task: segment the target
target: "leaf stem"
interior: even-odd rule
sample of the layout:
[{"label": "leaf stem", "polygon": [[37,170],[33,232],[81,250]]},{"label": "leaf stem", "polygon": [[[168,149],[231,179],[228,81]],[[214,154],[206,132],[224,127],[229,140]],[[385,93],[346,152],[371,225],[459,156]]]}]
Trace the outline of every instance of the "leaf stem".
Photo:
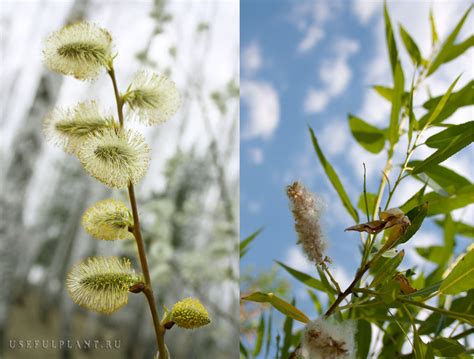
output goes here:
[{"label": "leaf stem", "polygon": [[[159,356],[160,359],[169,359],[169,358],[164,339],[166,329],[161,325],[159,315],[157,309],[152,286],[143,238],[141,232],[137,203],[134,188],[134,186],[131,182],[128,187],[128,191],[134,223],[133,232],[136,242],[141,266],[145,281],[145,287],[143,291],[148,303],[152,317],[158,350]],[[112,81],[114,90],[120,127],[123,128],[124,124],[123,108],[124,102],[119,92],[113,66],[111,65],[108,71]]]}]

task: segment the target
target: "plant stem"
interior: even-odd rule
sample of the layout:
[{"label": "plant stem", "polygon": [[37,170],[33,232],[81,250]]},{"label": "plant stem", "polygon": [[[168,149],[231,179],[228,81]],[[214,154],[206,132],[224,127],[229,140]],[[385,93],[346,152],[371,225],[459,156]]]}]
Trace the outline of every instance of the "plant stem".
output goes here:
[{"label": "plant stem", "polygon": [[421,307],[437,313],[452,317],[453,318],[459,319],[467,321],[472,324],[474,321],[474,315],[466,314],[464,313],[454,312],[440,308],[435,307],[428,305],[424,303],[411,300],[398,297],[397,300],[400,302],[404,303]]},{"label": "plant stem", "polygon": [[[159,355],[159,359],[169,359],[167,350],[164,342],[165,328],[161,325],[159,315],[156,306],[147,259],[146,255],[144,242],[141,233],[139,216],[135,193],[134,186],[131,182],[128,187],[128,190],[134,223],[133,228],[133,232],[136,242],[141,266],[145,281],[145,287],[143,291],[148,303],[152,317]],[[108,72],[112,80],[117,106],[118,115],[120,127],[123,128],[124,123],[123,108],[124,102],[118,90],[115,74],[113,66],[110,66],[110,70]]]}]

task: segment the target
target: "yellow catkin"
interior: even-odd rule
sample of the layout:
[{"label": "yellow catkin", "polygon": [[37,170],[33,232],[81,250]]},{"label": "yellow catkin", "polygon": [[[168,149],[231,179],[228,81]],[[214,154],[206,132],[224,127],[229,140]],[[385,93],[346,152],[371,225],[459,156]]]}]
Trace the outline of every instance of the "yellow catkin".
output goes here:
[{"label": "yellow catkin", "polygon": [[210,319],[208,313],[205,308],[198,299],[194,298],[186,298],[176,303],[173,307],[171,313],[173,321],[180,327],[188,329],[192,329],[204,326],[210,323]]},{"label": "yellow catkin", "polygon": [[136,73],[132,82],[129,90],[125,96],[125,101],[141,123],[149,126],[159,124],[165,122],[175,114],[180,105],[180,98],[179,93],[173,81],[162,75],[147,71],[141,70]]},{"label": "yellow catkin", "polygon": [[135,273],[131,266],[130,261],[124,258],[121,260],[116,257],[91,257],[77,264],[73,267],[69,273],[66,281],[66,285],[69,295],[75,303],[90,310],[105,314],[111,314],[127,304],[128,300],[128,289],[135,283],[143,281],[142,276]]},{"label": "yellow catkin", "polygon": [[107,67],[112,58],[112,38],[108,31],[92,23],[86,22],[78,22],[64,27],[58,31],[54,32],[45,40],[43,49],[44,63],[50,70],[66,75],[70,75],[81,80],[93,80],[98,76],[102,68]]},{"label": "yellow catkin", "polygon": [[130,230],[133,226],[133,218],[131,212],[123,202],[113,199],[105,199],[94,204],[94,205],[87,209],[82,218],[82,224],[87,233],[96,239],[105,240],[128,239],[133,239],[133,235]]},{"label": "yellow catkin", "polygon": [[123,130],[113,129],[91,135],[83,142],[77,155],[84,168],[90,175],[109,187],[120,189],[127,188],[130,183],[135,184],[141,180],[146,173],[148,168],[150,159],[149,154],[149,148],[145,141],[143,136],[137,132],[130,130]]}]

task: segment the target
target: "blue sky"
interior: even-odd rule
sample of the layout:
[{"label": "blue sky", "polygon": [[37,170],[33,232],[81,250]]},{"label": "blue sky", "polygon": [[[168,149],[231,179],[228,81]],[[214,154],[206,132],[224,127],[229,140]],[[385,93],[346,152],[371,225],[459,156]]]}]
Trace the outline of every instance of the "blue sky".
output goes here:
[{"label": "blue sky", "polygon": [[[350,137],[346,114],[352,113],[377,126],[385,127],[388,120],[390,106],[369,89],[371,84],[391,85],[391,78],[385,45],[381,1],[255,1],[243,0],[241,4],[241,234],[243,238],[263,226],[264,230],[242,262],[242,272],[250,264],[256,271],[270,269],[275,258],[304,271],[312,272],[311,265],[307,263],[296,245],[296,238],[284,188],[294,180],[300,180],[327,203],[322,221],[329,244],[329,255],[334,260],[333,269],[340,281],[347,284],[360,259],[358,251],[359,238],[356,234],[344,233],[343,229],[353,224],[325,176],[312,148],[307,126],[313,127],[326,155],[334,166],[354,204],[362,190],[363,174],[362,161],[367,164],[369,192],[375,192],[385,160],[384,153],[375,156],[365,151]],[[431,46],[428,13],[431,2],[441,39],[450,31],[469,5],[469,1],[422,1],[412,2],[402,1],[395,3],[389,2],[389,8],[394,26],[400,22],[417,41],[423,55],[427,56]],[[426,82],[434,95],[442,94],[460,71],[465,74],[455,89],[463,87],[472,77],[473,49],[466,55],[443,67]],[[473,176],[469,163],[472,153],[472,146],[443,164],[472,180]],[[441,232],[433,225],[428,225],[414,239],[416,246],[430,245],[442,241]],[[400,186],[400,194],[392,203],[400,205],[421,186],[416,181],[409,179]],[[403,47],[398,45],[406,78],[411,78],[413,69]],[[459,110],[450,122],[466,121],[466,114],[472,118],[472,107]],[[456,217],[472,223],[472,206],[466,211],[457,211]],[[474,25],[472,13],[459,38],[465,38]],[[420,258],[411,250],[406,257],[406,264],[419,264]],[[306,300],[298,285],[293,283],[298,301]],[[427,97],[427,93],[421,93],[417,105],[422,104]],[[417,156],[426,156],[430,150],[422,147]],[[395,157],[400,161],[401,153]],[[461,239],[460,245],[467,243]]]}]

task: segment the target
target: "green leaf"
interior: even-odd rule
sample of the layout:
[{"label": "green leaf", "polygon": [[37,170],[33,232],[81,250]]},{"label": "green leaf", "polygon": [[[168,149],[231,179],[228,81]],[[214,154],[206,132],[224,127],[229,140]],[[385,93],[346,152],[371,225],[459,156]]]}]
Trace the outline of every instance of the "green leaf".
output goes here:
[{"label": "green leaf", "polygon": [[267,328],[267,336],[265,350],[265,359],[266,357],[267,359],[270,348],[271,343],[273,338],[272,339],[272,334],[273,310],[270,310]]},{"label": "green leaf", "polygon": [[321,280],[321,282],[325,288],[325,292],[326,292],[328,296],[330,301],[333,301],[334,299],[334,295],[336,292],[332,285],[330,283],[325,273],[320,267],[321,266],[317,266],[317,270]]},{"label": "green leaf", "polygon": [[425,195],[423,199],[429,203],[428,216],[432,216],[437,214],[448,213],[456,209],[464,207],[474,202],[474,185],[469,185],[464,187],[457,191],[454,195],[443,196],[437,193],[432,192]]},{"label": "green leaf", "polygon": [[432,43],[432,47],[434,47],[439,40],[433,15],[432,8],[430,8],[429,16],[431,31]]},{"label": "green leaf", "polygon": [[458,136],[468,134],[471,138],[472,142],[474,135],[474,121],[470,121],[458,125],[454,125],[450,126],[446,129],[428,138],[425,143],[428,147],[435,148],[439,149],[447,146],[453,141],[455,141]]},{"label": "green leaf", "polygon": [[456,84],[461,76],[459,75],[450,86],[446,92],[441,98],[434,108],[425,116],[421,119],[418,126],[420,129],[429,126],[429,125],[439,123],[438,117],[444,108],[447,103]]},{"label": "green leaf", "polygon": [[394,36],[392,25],[390,19],[388,11],[387,4],[385,1],[384,6],[384,13],[385,27],[386,39],[388,51],[392,73],[394,80],[396,77],[396,69],[398,61],[398,53]]},{"label": "green leaf", "polygon": [[264,303],[268,303],[272,305],[275,309],[279,311],[285,315],[290,317],[303,323],[308,323],[310,320],[305,314],[291,304],[280,298],[272,293],[255,292],[251,294],[240,298],[243,300]]},{"label": "green leaf", "polygon": [[312,288],[316,289],[320,291],[326,292],[326,289],[322,282],[315,278],[314,278],[307,274],[299,271],[288,266],[278,261],[275,262],[287,271],[287,272],[299,281],[308,286]]},{"label": "green leaf", "polygon": [[408,53],[415,67],[421,65],[422,59],[422,57],[419,49],[417,45],[410,35],[403,27],[400,23],[399,25],[399,29],[401,38]]},{"label": "green leaf", "polygon": [[[432,188],[436,187],[436,185],[440,186],[445,192],[449,194],[453,194],[457,191],[466,186],[470,185],[470,181],[448,168],[440,165],[433,165],[426,169],[425,170],[424,175],[419,173],[412,176],[424,183],[426,183]],[[413,161],[408,164],[409,167],[415,167],[419,165],[422,161]]]},{"label": "green leaf", "polygon": [[417,330],[415,325],[413,325],[413,334],[414,348],[413,348],[415,356],[416,359],[427,359],[428,357],[427,353],[428,351],[428,347],[422,340],[418,334]]},{"label": "green leaf", "polygon": [[240,246],[240,258],[241,258],[247,253],[249,244],[261,233],[262,229],[263,228],[260,228],[252,234],[245,239],[241,241]]},{"label": "green leaf", "polygon": [[[372,193],[367,193],[367,197],[368,213],[374,213],[376,200],[377,199],[377,195]],[[365,202],[364,194],[362,193],[359,198],[358,204],[358,208],[363,212],[366,213],[367,211],[366,207]]]},{"label": "green leaf", "polygon": [[283,327],[284,332],[284,336],[283,345],[281,352],[281,358],[288,358],[289,356],[289,350],[291,346],[292,342],[292,337],[293,320],[292,318],[288,316],[285,320]]},{"label": "green leaf", "polygon": [[[387,87],[388,86],[377,85],[372,86],[372,87],[379,95],[387,100],[387,101],[392,102],[393,100],[393,92],[394,92],[393,88]],[[408,98],[409,94],[408,92],[404,92],[402,96],[402,102],[405,102]]]},{"label": "green leaf", "polygon": [[349,114],[348,118],[349,120],[349,125],[353,136],[360,145],[368,151],[374,153],[379,153],[383,149],[385,141],[385,132],[372,125],[353,115]]},{"label": "green leaf", "polygon": [[457,294],[461,292],[467,291],[474,288],[474,248],[471,248],[467,254],[463,255],[461,259],[457,262],[455,266],[444,280],[440,288],[440,292],[447,294]]},{"label": "green leaf", "polygon": [[428,203],[424,203],[414,208],[409,211],[406,215],[410,220],[411,224],[408,228],[406,232],[398,239],[397,244],[405,243],[418,231],[422,224],[425,217],[426,217],[428,210]]},{"label": "green leaf", "polygon": [[418,123],[414,114],[413,109],[413,97],[415,89],[415,83],[414,85],[415,77],[415,73],[417,72],[414,72],[412,79],[409,96],[408,103],[408,110],[407,108],[409,120],[408,135],[408,142],[411,144],[413,134],[413,130],[418,130]]},{"label": "green leaf", "polygon": [[440,281],[438,282],[433,284],[429,286],[422,289],[416,291],[416,292],[404,295],[402,297],[412,298],[413,297],[426,297],[439,290],[442,281]]},{"label": "green leaf", "polygon": [[372,331],[370,323],[363,319],[357,320],[357,331],[355,337],[356,342],[357,346],[357,359],[365,359],[369,357],[368,354],[370,350],[371,338]]},{"label": "green leaf", "polygon": [[451,52],[452,54],[452,48],[457,37],[460,31],[472,8],[472,4],[465,13],[454,29],[450,34],[442,45],[438,53],[434,59],[431,63],[426,76],[430,75],[437,70],[439,66],[448,61],[452,57]]},{"label": "green leaf", "polygon": [[399,208],[405,213],[406,213],[417,206],[421,205],[423,202],[424,194],[426,189],[426,185],[425,185],[417,192],[411,197],[401,206]]},{"label": "green leaf", "polygon": [[246,358],[248,358],[248,352],[243,343],[240,340],[240,353]]},{"label": "green leaf", "polygon": [[431,168],[435,165],[444,161],[463,149],[474,141],[474,132],[465,132],[452,137],[446,146],[440,148],[423,161],[419,163],[412,169],[411,173],[416,174],[422,172]]},{"label": "green leaf", "polygon": [[369,287],[376,287],[382,284],[388,280],[392,278],[403,259],[404,255],[404,251],[402,249],[397,255],[392,258],[385,258],[381,257],[374,264],[372,272],[374,277]]},{"label": "green leaf", "polygon": [[307,291],[314,305],[317,312],[317,313],[321,315],[323,312],[322,306],[320,301],[316,294],[317,293],[315,293],[309,289]]},{"label": "green leaf", "polygon": [[392,148],[398,141],[399,137],[399,124],[400,110],[401,110],[404,91],[404,77],[402,68],[401,64],[398,60],[396,64],[394,83],[394,89],[392,103],[390,118],[390,123],[388,131],[388,138]]},{"label": "green leaf", "polygon": [[261,351],[263,342],[263,339],[265,331],[265,321],[263,313],[260,316],[260,318],[259,325],[257,329],[257,336],[253,353],[254,358],[255,357],[259,355]]},{"label": "green leaf", "polygon": [[[449,100],[444,106],[441,112],[437,115],[436,119],[431,123],[434,125],[438,125],[448,118],[461,107],[469,106],[474,105],[474,94],[473,90],[474,86],[474,80],[469,81],[463,88],[456,92],[451,93]],[[443,98],[443,96],[439,96],[432,98],[424,103],[423,107],[429,111],[423,116],[421,118],[419,122],[420,126],[424,126],[427,122],[431,114],[438,105]]]},{"label": "green leaf", "polygon": [[461,353],[465,352],[465,349],[460,343],[453,339],[440,337],[433,340],[429,345],[433,349],[433,353],[437,356],[444,357],[456,357]]},{"label": "green leaf", "polygon": [[439,246],[419,247],[415,249],[420,255],[430,261],[435,263],[444,268],[447,263],[450,259],[452,255],[455,243],[454,242],[455,233],[454,230],[454,223],[452,219],[451,215],[447,214],[445,219],[443,227],[444,231],[444,246]]},{"label": "green leaf", "polygon": [[444,63],[446,63],[453,60],[461,55],[467,50],[471,47],[474,46],[474,35],[471,35],[470,37],[460,43],[456,45],[452,45],[448,51],[447,49],[447,53],[446,56],[444,60]]},{"label": "green leaf", "polygon": [[312,128],[310,127],[309,129],[312,140],[313,145],[320,162],[328,177],[331,183],[335,189],[339,196],[344,206],[348,212],[352,217],[357,224],[359,222],[359,218],[358,214],[356,210],[352,204],[344,188],[344,187],[340,181],[338,176],[334,169],[331,165],[327,160],[322,151],[319,145],[316,137]]}]

